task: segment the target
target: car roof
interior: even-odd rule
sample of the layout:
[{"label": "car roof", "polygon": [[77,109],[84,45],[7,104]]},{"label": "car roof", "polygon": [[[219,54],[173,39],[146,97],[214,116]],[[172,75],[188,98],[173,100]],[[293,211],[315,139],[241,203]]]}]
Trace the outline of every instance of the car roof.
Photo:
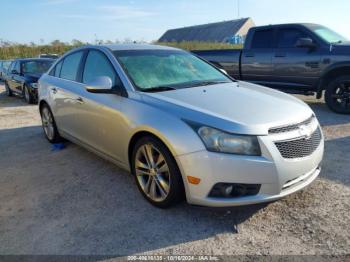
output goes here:
[{"label": "car roof", "polygon": [[283,24],[273,24],[261,26],[256,26],[252,28],[255,29],[264,29],[277,28],[281,27],[296,26],[302,26],[306,27],[313,26],[320,26],[319,24],[311,23],[287,23]]},{"label": "car roof", "polygon": [[179,50],[179,49],[171,47],[159,45],[147,44],[109,44],[107,45],[103,45],[93,46],[95,47],[102,46],[107,48],[111,50],[112,51],[118,51],[137,50]]},{"label": "car roof", "polygon": [[18,58],[12,61],[16,61],[23,62],[30,61],[55,61],[54,59],[48,58]]}]

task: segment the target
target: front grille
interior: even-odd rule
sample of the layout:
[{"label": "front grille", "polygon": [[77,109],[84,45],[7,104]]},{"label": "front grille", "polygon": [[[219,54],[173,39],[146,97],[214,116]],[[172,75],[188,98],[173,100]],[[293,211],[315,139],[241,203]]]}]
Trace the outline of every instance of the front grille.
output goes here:
[{"label": "front grille", "polygon": [[320,143],[322,137],[321,132],[319,126],[311,136],[310,138],[305,138],[286,141],[280,142],[275,142],[275,144],[279,151],[283,157],[288,159],[299,158],[305,157],[310,155],[316,150]]},{"label": "front grille", "polygon": [[314,117],[315,116],[311,116],[311,117],[302,122],[295,124],[280,127],[270,128],[269,130],[269,134],[275,134],[288,132],[296,130],[298,130],[300,126],[304,125],[308,125],[313,121]]}]

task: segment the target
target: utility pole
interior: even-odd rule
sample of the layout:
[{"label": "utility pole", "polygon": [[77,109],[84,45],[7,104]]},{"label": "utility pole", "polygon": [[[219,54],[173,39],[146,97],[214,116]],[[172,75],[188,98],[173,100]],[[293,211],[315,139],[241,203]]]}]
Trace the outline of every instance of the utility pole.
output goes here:
[{"label": "utility pole", "polygon": [[237,0],[237,17],[239,20],[240,16],[240,0]]}]

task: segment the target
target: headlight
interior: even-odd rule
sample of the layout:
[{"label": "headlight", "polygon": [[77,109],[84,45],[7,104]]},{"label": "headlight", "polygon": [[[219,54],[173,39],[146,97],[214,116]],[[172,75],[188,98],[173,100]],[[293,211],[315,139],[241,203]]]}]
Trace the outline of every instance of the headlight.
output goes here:
[{"label": "headlight", "polygon": [[34,88],[38,88],[38,83],[31,83],[30,85]]},{"label": "headlight", "polygon": [[203,126],[197,129],[198,134],[206,146],[207,150],[217,152],[245,155],[260,156],[261,152],[258,140],[256,136],[240,135],[229,134],[219,130],[209,127]]}]

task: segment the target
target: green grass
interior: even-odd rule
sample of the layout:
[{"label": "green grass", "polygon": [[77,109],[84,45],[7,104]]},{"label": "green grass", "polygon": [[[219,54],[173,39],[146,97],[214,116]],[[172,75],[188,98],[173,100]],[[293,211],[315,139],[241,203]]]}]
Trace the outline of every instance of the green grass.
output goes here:
[{"label": "green grass", "polygon": [[[84,44],[78,41],[78,44],[74,45],[70,44],[66,44],[58,41],[59,44],[43,45],[23,45],[17,44],[4,47],[0,47],[0,60],[8,59],[21,58],[36,57],[40,54],[56,54],[61,55],[70,50],[77,47],[78,47]],[[167,46],[175,47],[187,50],[193,50],[216,49],[241,49],[243,45],[235,45],[223,43],[202,42],[194,41],[188,42],[184,41],[185,42],[164,42],[160,43],[156,42],[154,43]]]},{"label": "green grass", "polygon": [[56,54],[61,55],[70,50],[78,46],[70,45],[53,46],[51,45],[38,46],[18,45],[11,45],[13,46],[1,47],[0,50],[0,58],[1,60],[5,59],[24,58],[32,57],[36,57],[40,54]]}]

